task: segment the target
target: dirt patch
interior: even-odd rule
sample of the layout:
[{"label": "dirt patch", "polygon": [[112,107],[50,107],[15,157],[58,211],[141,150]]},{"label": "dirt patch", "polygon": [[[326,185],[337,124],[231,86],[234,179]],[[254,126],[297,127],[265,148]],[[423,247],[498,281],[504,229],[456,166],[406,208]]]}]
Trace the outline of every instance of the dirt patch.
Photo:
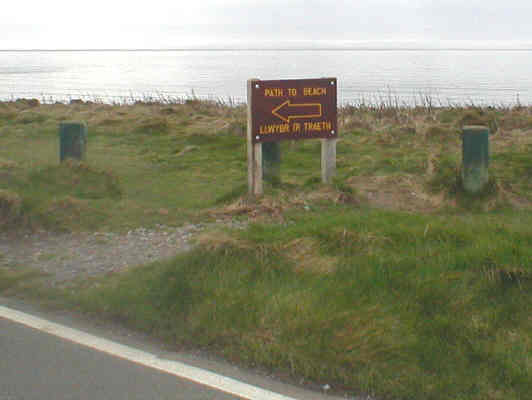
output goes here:
[{"label": "dirt patch", "polygon": [[[0,234],[0,267],[13,269],[28,267],[48,274],[48,283],[53,286],[64,286],[75,279],[115,273],[125,270],[131,267],[169,258],[191,248],[193,235],[211,228],[213,224],[189,224],[178,228],[159,226],[154,229],[139,228],[123,234],[105,232],[85,233],[67,233],[63,234],[40,232],[18,236],[6,233]],[[214,224],[218,226],[236,226],[229,222]]]},{"label": "dirt patch", "polygon": [[403,174],[405,175],[381,176],[353,176],[346,182],[357,191],[362,196],[368,199],[369,204],[377,207],[395,210],[426,213],[436,211],[441,208],[444,203],[445,196],[442,194],[430,194],[425,191],[419,177]]},{"label": "dirt patch", "polygon": [[336,270],[337,258],[320,254],[319,247],[319,242],[315,239],[305,237],[296,239],[286,244],[283,249],[288,258],[294,263],[296,271],[304,272],[304,271],[322,274],[326,274],[334,272]]}]

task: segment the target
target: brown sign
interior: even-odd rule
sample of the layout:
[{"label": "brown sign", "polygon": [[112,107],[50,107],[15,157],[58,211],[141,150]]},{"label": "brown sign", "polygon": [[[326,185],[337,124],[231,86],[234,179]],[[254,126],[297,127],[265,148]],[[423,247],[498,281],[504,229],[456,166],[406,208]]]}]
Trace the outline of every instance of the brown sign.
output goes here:
[{"label": "brown sign", "polygon": [[251,87],[251,102],[252,138],[254,143],[261,142],[276,141],[288,139],[337,138],[337,78],[323,78],[321,79],[281,80],[253,81]]}]

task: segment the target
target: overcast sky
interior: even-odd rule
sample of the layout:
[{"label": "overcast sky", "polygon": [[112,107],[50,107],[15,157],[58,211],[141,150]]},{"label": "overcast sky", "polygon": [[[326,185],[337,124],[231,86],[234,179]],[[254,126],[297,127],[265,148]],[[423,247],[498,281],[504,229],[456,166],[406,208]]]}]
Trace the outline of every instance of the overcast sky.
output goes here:
[{"label": "overcast sky", "polygon": [[425,47],[532,47],[532,1],[528,0],[316,0],[159,0],[142,1],[92,0],[87,1],[39,0],[4,1],[0,9],[0,49],[129,48],[254,47],[321,47],[325,46],[372,47],[388,46]]}]

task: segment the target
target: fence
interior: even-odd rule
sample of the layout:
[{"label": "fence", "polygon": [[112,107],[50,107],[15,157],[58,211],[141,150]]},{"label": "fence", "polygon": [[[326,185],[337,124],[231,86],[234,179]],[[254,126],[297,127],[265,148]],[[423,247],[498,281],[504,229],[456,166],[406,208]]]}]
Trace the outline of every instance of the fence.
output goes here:
[{"label": "fence", "polygon": [[[338,102],[339,106],[361,106],[385,108],[408,108],[421,107],[425,108],[442,107],[484,107],[507,108],[532,105],[532,99],[526,98],[523,103],[519,92],[505,92],[505,96],[497,96],[492,94],[483,99],[478,92],[464,90],[463,95],[446,96],[445,92],[429,91],[410,92],[406,91],[398,92],[389,88],[384,90],[366,91],[362,90],[358,91],[351,90],[347,93],[340,90]],[[212,94],[197,94],[193,91],[188,93],[182,92],[157,91],[144,93],[131,91],[127,92],[105,93],[89,93],[73,89],[68,89],[63,91],[53,92],[24,91],[9,92],[0,90],[0,101],[14,101],[18,99],[38,99],[42,104],[69,103],[73,100],[80,100],[87,102],[122,105],[133,104],[137,102],[149,103],[178,104],[193,100],[206,100],[229,106],[238,106],[246,103],[246,96],[223,96]]]}]

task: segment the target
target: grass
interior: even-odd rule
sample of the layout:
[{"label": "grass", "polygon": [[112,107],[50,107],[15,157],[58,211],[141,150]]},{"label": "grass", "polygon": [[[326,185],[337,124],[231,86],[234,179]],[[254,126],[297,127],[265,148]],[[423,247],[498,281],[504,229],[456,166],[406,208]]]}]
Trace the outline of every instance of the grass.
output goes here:
[{"label": "grass", "polygon": [[406,399],[526,399],[532,389],[531,361],[532,242],[530,214],[435,217],[362,209],[357,211],[343,205],[316,213],[292,213],[287,224],[259,224],[240,234],[224,235],[217,233],[203,240],[202,247],[166,263],[155,263],[110,280],[99,281],[76,298],[79,306],[94,312],[104,312],[179,345],[186,344],[207,347],[229,358],[252,365],[259,364],[301,377],[387,398]]},{"label": "grass", "polygon": [[[192,104],[157,106],[138,105],[119,107],[100,105],[45,105],[30,108],[24,103],[3,103],[0,122],[3,126],[0,151],[0,179],[0,190],[8,190],[22,199],[24,214],[29,225],[44,225],[47,229],[62,230],[91,230],[101,223],[104,230],[122,231],[137,226],[151,226],[161,223],[178,225],[188,220],[201,218],[200,211],[214,205],[218,199],[245,182],[245,144],[236,136],[227,130],[228,125],[222,120],[229,111],[216,105],[202,105]],[[84,118],[90,125],[87,163],[59,166],[57,126],[59,121]],[[57,203],[78,223],[68,222],[67,214],[56,218],[47,214],[50,209],[57,209]],[[23,123],[19,120],[28,112],[45,116],[42,122]],[[230,180],[229,184],[214,185],[219,179]],[[168,215],[160,215],[159,209],[169,209]],[[239,110],[232,110],[230,115],[237,115]]]},{"label": "grass", "polygon": [[11,289],[19,287],[23,283],[42,277],[42,274],[33,270],[21,268],[14,269],[10,268],[0,268],[0,292],[7,293]]},{"label": "grass", "polygon": [[[0,126],[2,130],[0,153],[0,189],[20,198],[25,221],[31,225],[44,225],[47,229],[91,230],[102,223],[102,230],[122,231],[139,226],[151,226],[161,223],[177,225],[189,220],[201,220],[207,218],[212,208],[218,208],[242,196],[246,186],[245,110],[243,106],[231,107],[218,102],[189,101],[179,103],[141,103],[117,106],[96,103],[44,104],[28,101],[0,103]],[[342,133],[337,150],[338,181],[343,188],[355,189],[363,197],[373,197],[372,203],[382,206],[423,212],[440,210],[444,206],[456,207],[456,171],[460,165],[460,127],[465,124],[484,123],[496,127],[491,138],[492,158],[491,171],[498,194],[486,208],[525,207],[530,203],[530,185],[531,111],[527,108],[506,109],[435,107],[404,108],[390,105],[362,105],[340,108],[339,121]],[[320,146],[317,140],[282,144],[283,161],[281,190],[272,187],[269,193],[296,198],[301,193],[313,197],[319,185],[307,185],[318,180]],[[87,162],[74,168],[58,166],[58,123],[65,120],[85,120],[90,125]],[[47,211],[63,207],[67,211],[56,218]],[[161,215],[161,209],[170,211]]]},{"label": "grass", "polygon": [[[532,213],[532,108],[433,107],[430,102],[415,108],[361,104],[339,109],[340,140],[337,149],[337,176],[332,186],[321,185],[318,141],[282,142],[281,184],[267,187],[262,199],[248,199],[245,138],[245,109],[211,102],[191,101],[177,104],[157,103],[111,106],[103,104],[41,105],[30,102],[0,103],[0,229],[11,231],[19,227],[55,230],[120,231],[142,226],[239,218],[251,223],[246,230],[208,232],[197,238],[197,248],[172,260],[140,266],[127,272],[78,283],[77,287],[55,292],[35,286],[33,278],[15,270],[0,270],[0,291],[31,293],[132,325],[177,346],[202,346],[246,365],[259,365],[299,378],[325,383],[347,392],[396,399],[529,399],[532,392]],[[461,125],[483,123],[491,127],[490,184],[480,196],[469,196],[460,187]],[[89,129],[87,161],[58,164],[57,125],[64,120],[87,120]]]}]

